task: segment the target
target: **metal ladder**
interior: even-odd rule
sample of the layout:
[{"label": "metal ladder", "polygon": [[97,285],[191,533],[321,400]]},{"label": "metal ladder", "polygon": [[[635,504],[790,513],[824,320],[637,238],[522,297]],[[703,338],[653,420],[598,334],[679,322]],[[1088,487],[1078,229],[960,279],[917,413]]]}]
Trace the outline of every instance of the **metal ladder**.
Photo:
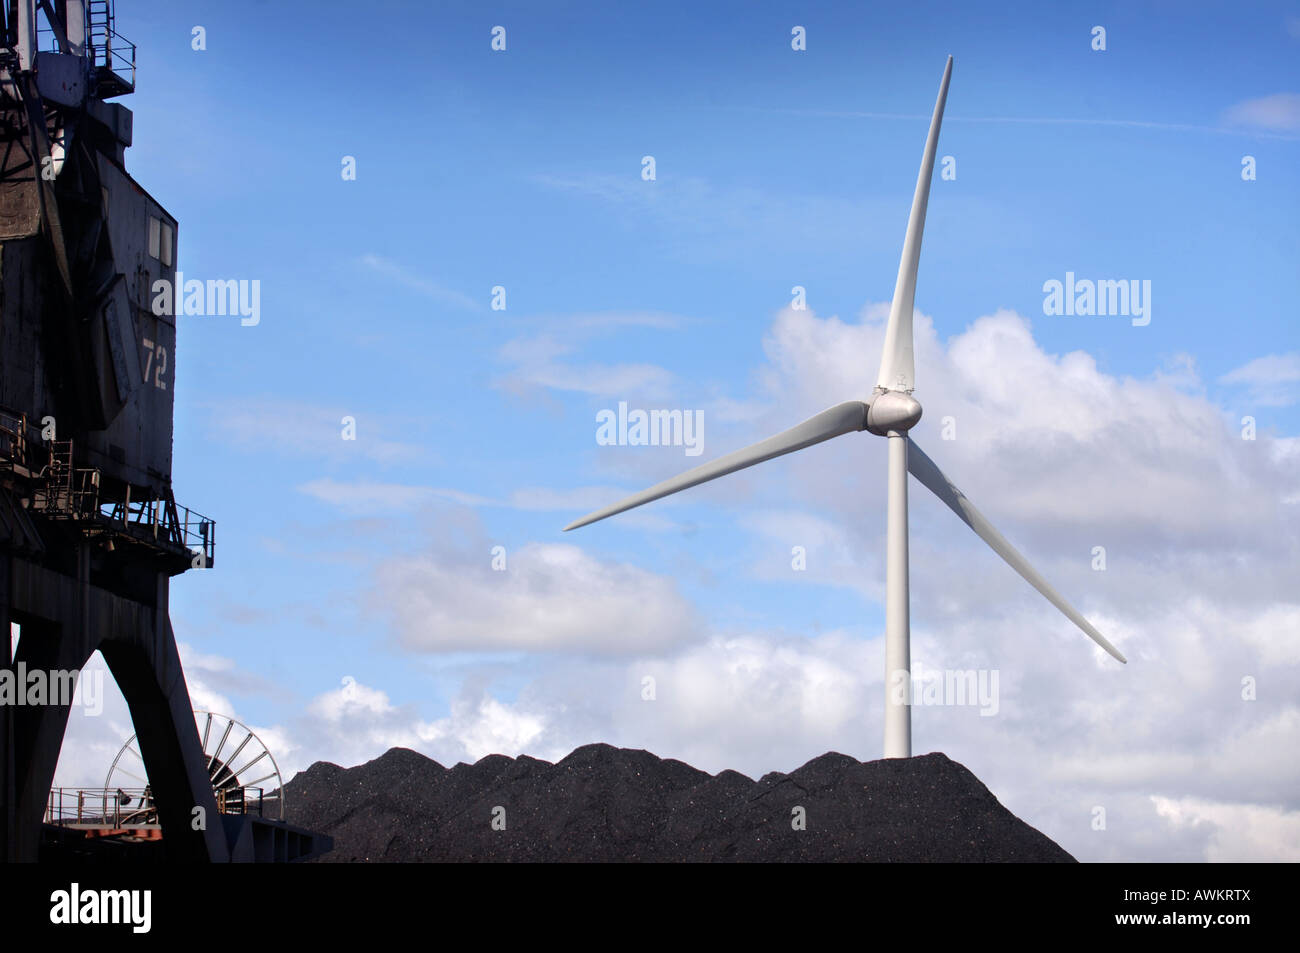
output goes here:
[{"label": "metal ladder", "polygon": [[[86,19],[87,39],[93,65],[111,67],[111,39],[114,33],[113,27],[114,15],[110,0],[88,0],[86,7]],[[104,62],[100,61],[99,54],[101,47],[104,51]]]},{"label": "metal ladder", "polygon": [[95,74],[97,91],[102,99],[133,92],[135,87],[136,47],[116,32],[113,0],[87,0],[86,9],[87,49],[92,68]]}]

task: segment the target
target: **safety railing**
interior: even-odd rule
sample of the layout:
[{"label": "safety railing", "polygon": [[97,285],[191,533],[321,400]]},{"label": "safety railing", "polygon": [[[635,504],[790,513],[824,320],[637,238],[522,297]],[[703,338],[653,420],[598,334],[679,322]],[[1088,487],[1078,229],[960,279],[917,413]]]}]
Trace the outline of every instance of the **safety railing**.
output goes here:
[{"label": "safety railing", "polygon": [[44,823],[60,825],[90,825],[120,828],[157,824],[157,814],[150,788],[81,789],[53,787],[48,798]]},{"label": "safety railing", "polygon": [[134,541],[188,552],[201,559],[194,564],[200,568],[212,567],[215,556],[215,520],[176,502],[167,488],[163,495],[132,499],[130,484],[126,488],[124,500],[101,500],[103,477],[98,467],[75,467],[73,441],[42,441],[40,431],[30,425],[26,416],[0,409],[0,469],[25,474],[29,486],[32,511],[50,519],[86,522],[87,533],[101,535],[122,532]]},{"label": "safety railing", "polygon": [[122,92],[133,90],[135,86],[136,56],[137,47],[114,30],[114,13],[111,0],[90,0],[87,6],[87,45],[92,68],[109,73],[127,87]]},{"label": "safety railing", "polygon": [[99,508],[100,470],[93,468],[78,468],[73,466],[72,440],[48,442],[48,461],[39,473],[43,481],[33,494],[33,508],[50,517],[73,519],[92,517]]},{"label": "safety railing", "polygon": [[107,519],[111,526],[117,526],[136,539],[152,539],[183,547],[196,555],[201,555],[203,567],[212,565],[215,554],[215,521],[187,507],[176,504],[172,498],[160,498],[132,501],[128,496],[126,500],[102,503],[100,507],[100,514]]},{"label": "safety railing", "polygon": [[[159,823],[156,805],[150,788],[105,788],[95,789],[52,787],[46,805],[44,823],[54,825],[124,829],[155,826]],[[225,788],[214,791],[219,813],[263,816],[263,800],[275,800],[276,795],[267,796],[261,787],[248,786]]]},{"label": "safety railing", "polygon": [[28,453],[34,437],[39,441],[39,434],[35,433],[28,423],[26,414],[13,414],[0,409],[0,467],[11,468],[16,466],[28,467]]},{"label": "safety railing", "polygon": [[[70,36],[66,38],[73,50],[83,46],[89,70],[93,73],[102,95],[111,96],[133,91],[135,87],[137,47],[115,30],[115,13],[112,0],[88,0],[84,22],[84,34],[80,37]],[[38,21],[37,36],[38,48],[56,52],[63,51],[57,34],[43,17]]]}]

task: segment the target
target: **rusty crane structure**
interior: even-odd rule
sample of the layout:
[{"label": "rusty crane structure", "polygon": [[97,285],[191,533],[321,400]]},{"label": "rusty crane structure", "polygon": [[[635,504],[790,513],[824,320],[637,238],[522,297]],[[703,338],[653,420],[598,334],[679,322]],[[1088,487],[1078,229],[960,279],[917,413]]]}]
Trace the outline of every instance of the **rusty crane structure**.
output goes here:
[{"label": "rusty crane structure", "polygon": [[[0,0],[0,433],[0,666],[12,671],[79,671],[98,650],[129,705],[167,855],[178,860],[292,859],[325,846],[309,834],[230,818],[219,811],[169,618],[169,581],[181,572],[214,565],[215,523],[176,502],[171,479],[176,318],[151,309],[151,288],[176,278],[177,220],[126,171],[125,153],[132,141],[132,111],[117,101],[135,89],[135,47],[117,34],[111,0]],[[36,860],[41,853],[42,823],[71,706],[54,699],[44,705],[0,705],[0,854],[6,861]],[[14,651],[11,624],[21,633]]]}]

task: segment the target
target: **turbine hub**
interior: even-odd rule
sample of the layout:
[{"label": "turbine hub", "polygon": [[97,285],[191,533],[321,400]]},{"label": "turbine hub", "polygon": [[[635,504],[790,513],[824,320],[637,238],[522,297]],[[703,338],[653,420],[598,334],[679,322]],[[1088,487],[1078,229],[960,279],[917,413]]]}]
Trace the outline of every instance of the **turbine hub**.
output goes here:
[{"label": "turbine hub", "polygon": [[909,430],[922,418],[922,408],[918,401],[909,394],[899,391],[890,390],[877,395],[872,402],[867,413],[867,430],[877,435],[886,436],[891,431],[905,434]]}]

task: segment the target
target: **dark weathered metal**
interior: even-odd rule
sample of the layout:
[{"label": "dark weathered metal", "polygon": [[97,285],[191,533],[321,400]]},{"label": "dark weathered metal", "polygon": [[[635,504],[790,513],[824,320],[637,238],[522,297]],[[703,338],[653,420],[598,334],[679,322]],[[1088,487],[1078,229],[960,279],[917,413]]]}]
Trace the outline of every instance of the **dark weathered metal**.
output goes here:
[{"label": "dark weathered metal", "polygon": [[[220,819],[168,614],[169,577],[213,562],[211,521],[175,504],[171,482],[176,319],[152,313],[151,291],[157,281],[174,282],[176,221],[125,171],[124,156],[132,135],[130,111],[106,100],[135,88],[133,46],[129,72],[106,48],[115,33],[106,3],[88,12],[79,0],[42,5],[58,49],[38,53],[34,0],[20,0],[0,63],[0,640],[0,662],[9,670],[80,671],[99,650],[128,703],[168,856],[180,859],[224,861],[252,855]],[[7,860],[36,860],[55,769],[70,709],[70,699],[50,699],[48,704],[0,705],[1,855]],[[10,622],[22,626],[16,657],[10,658]],[[205,830],[192,823],[197,808],[205,815]]]}]

